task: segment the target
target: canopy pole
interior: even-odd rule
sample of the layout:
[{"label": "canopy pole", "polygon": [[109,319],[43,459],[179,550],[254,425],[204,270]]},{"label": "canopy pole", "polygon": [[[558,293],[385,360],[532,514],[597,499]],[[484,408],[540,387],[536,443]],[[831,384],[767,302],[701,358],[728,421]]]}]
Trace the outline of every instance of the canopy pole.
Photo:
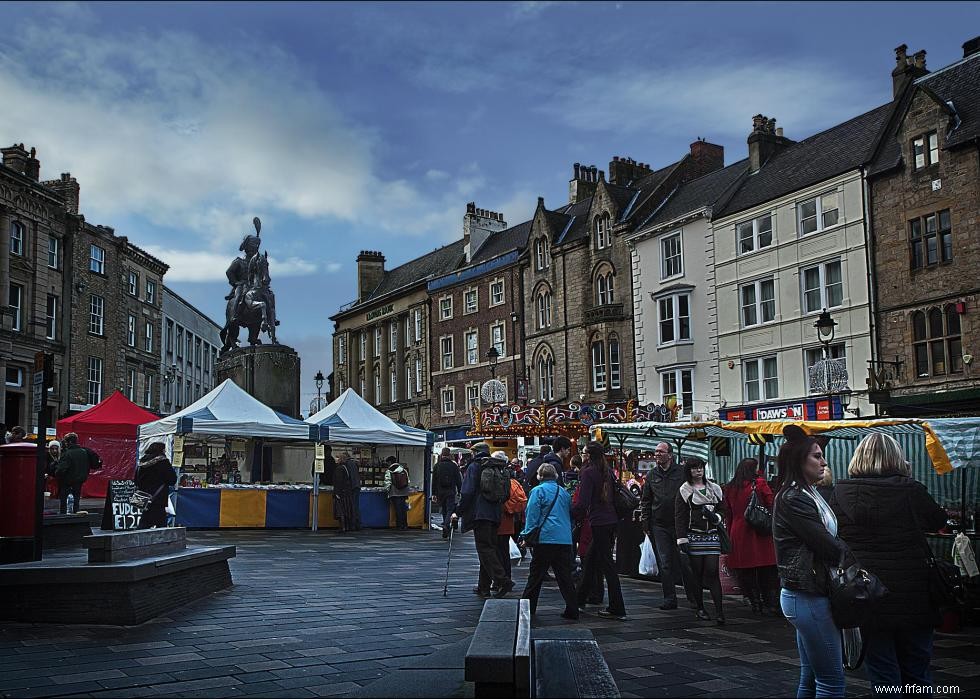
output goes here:
[{"label": "canopy pole", "polygon": [[966,468],[963,467],[959,469],[960,471],[960,496],[961,500],[960,525],[959,529],[961,533],[966,533],[967,511],[966,496],[967,492],[966,481]]},{"label": "canopy pole", "polygon": [[313,475],[312,512],[312,532],[315,533],[318,531],[318,504],[319,482],[319,472],[315,471]]}]

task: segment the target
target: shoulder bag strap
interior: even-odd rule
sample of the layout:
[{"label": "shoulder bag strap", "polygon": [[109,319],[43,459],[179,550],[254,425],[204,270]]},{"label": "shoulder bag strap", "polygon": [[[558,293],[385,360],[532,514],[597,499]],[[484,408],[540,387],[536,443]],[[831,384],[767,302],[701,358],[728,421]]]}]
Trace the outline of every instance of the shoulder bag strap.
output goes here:
[{"label": "shoulder bag strap", "polygon": [[554,498],[545,513],[542,519],[541,526],[543,527],[553,508],[560,494],[560,486],[556,484],[556,493]]}]

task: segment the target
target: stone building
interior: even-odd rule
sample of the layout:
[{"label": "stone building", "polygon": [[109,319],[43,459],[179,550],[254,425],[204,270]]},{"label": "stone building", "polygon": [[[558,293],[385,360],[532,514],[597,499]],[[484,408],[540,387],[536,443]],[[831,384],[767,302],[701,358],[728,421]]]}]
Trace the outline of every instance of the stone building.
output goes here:
[{"label": "stone building", "polygon": [[219,336],[220,326],[199,310],[168,287],[164,286],[162,292],[163,337],[159,350],[159,413],[166,414],[177,412],[206,394],[215,386],[216,380],[215,368],[218,351],[222,344]]},{"label": "stone building", "polygon": [[70,410],[83,410],[93,406],[117,389],[138,404],[153,410],[158,408],[157,388],[159,382],[163,276],[168,266],[131,243],[123,236],[117,236],[111,227],[93,225],[81,220],[73,236],[70,283],[72,287],[70,372],[69,377]]},{"label": "stone building", "polygon": [[630,253],[624,237],[650,216],[674,188],[687,181],[723,167],[723,148],[698,140],[680,160],[654,172],[649,165],[618,156],[609,164],[610,180],[594,166],[574,165],[567,204],[549,211],[540,197],[531,224],[527,248],[521,258],[526,310],[524,318],[525,348],[531,401],[544,403],[582,401],[591,403],[624,400],[636,394],[632,312],[633,305]]},{"label": "stone building", "polygon": [[54,355],[54,386],[48,394],[48,424],[68,410],[68,384],[65,378],[70,332],[64,301],[71,296],[67,280],[71,262],[66,250],[70,241],[68,232],[78,208],[78,184],[68,173],[51,182],[39,182],[40,163],[33,148],[28,152],[22,143],[1,150],[3,161],[0,167],[0,377],[0,423],[8,428],[19,424],[29,430],[36,425],[35,408],[32,403],[31,382],[35,352],[43,351]]},{"label": "stone building", "polygon": [[980,388],[976,357],[980,354],[980,145],[980,36],[965,43],[963,59],[930,74],[926,71],[924,50],[909,56],[904,45],[896,49],[896,67],[893,73],[894,94],[900,106],[869,170],[869,205],[872,221],[872,286],[877,289],[875,313],[878,351],[867,381],[880,412],[898,416],[922,416],[952,414],[976,414],[980,407]]},{"label": "stone building", "polygon": [[512,402],[526,395],[521,333],[525,299],[518,259],[525,247],[531,225],[529,221],[507,229],[502,214],[477,208],[471,201],[464,216],[463,235],[464,258],[458,270],[430,279],[427,285],[431,308],[431,341],[429,347],[432,380],[431,429],[443,439],[461,439],[470,425],[473,408],[482,407],[481,386],[491,378],[491,364],[488,352],[492,347],[498,352],[493,372],[506,388],[506,402]]}]

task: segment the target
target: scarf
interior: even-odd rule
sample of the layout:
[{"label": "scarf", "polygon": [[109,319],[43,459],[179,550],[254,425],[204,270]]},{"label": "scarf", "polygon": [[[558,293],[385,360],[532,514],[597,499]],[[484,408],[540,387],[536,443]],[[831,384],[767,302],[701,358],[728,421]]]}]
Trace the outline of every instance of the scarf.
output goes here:
[{"label": "scarf", "polygon": [[828,532],[833,536],[837,538],[838,525],[836,516],[834,512],[814,486],[806,486],[803,490],[814,500],[823,523]]}]

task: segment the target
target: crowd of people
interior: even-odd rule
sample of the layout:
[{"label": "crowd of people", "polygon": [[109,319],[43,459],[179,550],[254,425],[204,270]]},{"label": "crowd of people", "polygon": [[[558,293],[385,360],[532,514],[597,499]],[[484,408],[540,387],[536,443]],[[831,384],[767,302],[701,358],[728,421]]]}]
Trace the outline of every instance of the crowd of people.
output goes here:
[{"label": "crowd of people", "polygon": [[[726,624],[718,560],[723,553],[753,614],[784,618],[795,628],[801,668],[797,696],[844,697],[845,685],[841,630],[835,622],[830,599],[830,571],[856,563],[877,577],[889,592],[861,628],[867,676],[874,686],[929,686],[933,629],[939,621],[939,609],[930,596],[927,533],[944,527],[947,514],[914,478],[898,443],[886,434],[872,433],[860,443],[847,469],[848,477],[833,484],[823,453],[823,442],[790,425],[777,458],[779,473],[768,482],[755,458],[743,458],[724,487],[705,476],[706,462],[694,456],[678,462],[669,443],[659,443],[641,492],[639,518],[656,554],[663,596],[662,610],[678,610],[677,585],[681,585],[695,619]],[[507,596],[514,590],[509,551],[512,539],[523,557],[528,543],[532,558],[523,594],[535,615],[543,584],[552,575],[565,604],[561,616],[574,621],[590,605],[601,605],[597,615],[626,622],[628,613],[613,554],[620,517],[614,505],[618,477],[613,460],[600,443],[590,442],[579,455],[568,438],[558,437],[522,469],[520,461],[490,450],[486,442],[472,445],[472,456],[459,466],[447,448],[434,469],[434,496],[444,516],[443,538],[461,522],[463,531],[472,530],[481,568],[473,592],[482,598]],[[704,589],[709,591],[713,612],[705,610]]]}]

